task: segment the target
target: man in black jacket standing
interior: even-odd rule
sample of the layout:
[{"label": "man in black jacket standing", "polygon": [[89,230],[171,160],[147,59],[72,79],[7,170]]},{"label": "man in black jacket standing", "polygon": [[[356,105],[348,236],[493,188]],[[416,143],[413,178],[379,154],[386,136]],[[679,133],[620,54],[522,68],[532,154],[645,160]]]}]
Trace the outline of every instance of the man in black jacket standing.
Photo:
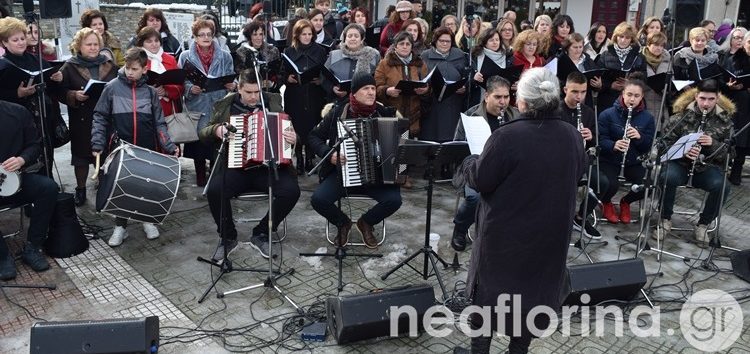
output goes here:
[{"label": "man in black jacket standing", "polygon": [[[1,173],[20,173],[21,181],[21,188],[15,194],[0,198],[0,206],[34,203],[30,213],[30,223],[27,234],[27,240],[20,254],[21,260],[37,272],[49,269],[49,264],[42,253],[41,248],[46,238],[50,221],[54,211],[58,190],[57,184],[50,178],[42,175],[30,173],[23,173],[23,168],[31,165],[38,160],[41,152],[41,141],[31,115],[29,111],[20,105],[0,100],[0,130],[0,165],[5,171]],[[16,278],[16,269],[12,255],[3,239],[0,243],[0,280],[10,280]]]}]

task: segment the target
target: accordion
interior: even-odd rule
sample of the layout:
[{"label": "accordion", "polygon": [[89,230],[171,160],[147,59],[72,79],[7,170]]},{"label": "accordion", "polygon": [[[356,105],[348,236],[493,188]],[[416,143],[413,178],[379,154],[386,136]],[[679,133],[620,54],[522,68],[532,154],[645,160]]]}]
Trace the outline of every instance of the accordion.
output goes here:
[{"label": "accordion", "polygon": [[292,125],[288,115],[281,113],[268,112],[268,121],[269,135],[265,131],[263,122],[264,112],[258,112],[242,115],[236,115],[230,116],[229,123],[238,130],[229,138],[227,168],[244,168],[270,160],[272,148],[279,165],[291,164],[293,152],[292,144],[284,140],[282,133],[286,130],[290,130]]},{"label": "accordion", "polygon": [[344,187],[348,187],[377,184],[401,184],[405,182],[406,177],[405,173],[406,165],[396,165],[396,159],[398,146],[401,139],[408,137],[408,120],[396,118],[363,118],[342,121],[338,121],[338,136],[346,136],[347,132],[342,124],[346,124],[359,139],[361,144],[355,144],[351,138],[345,139],[341,145],[342,154],[346,159],[342,166],[342,178]]}]

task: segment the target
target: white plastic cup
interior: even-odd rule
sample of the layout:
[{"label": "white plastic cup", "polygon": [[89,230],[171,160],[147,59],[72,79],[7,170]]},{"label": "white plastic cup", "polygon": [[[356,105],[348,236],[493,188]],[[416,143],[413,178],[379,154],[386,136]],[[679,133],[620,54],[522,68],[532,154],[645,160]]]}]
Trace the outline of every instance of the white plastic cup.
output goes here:
[{"label": "white plastic cup", "polygon": [[440,235],[436,233],[430,233],[430,238],[429,242],[430,246],[434,252],[438,253],[438,248],[440,239]]}]

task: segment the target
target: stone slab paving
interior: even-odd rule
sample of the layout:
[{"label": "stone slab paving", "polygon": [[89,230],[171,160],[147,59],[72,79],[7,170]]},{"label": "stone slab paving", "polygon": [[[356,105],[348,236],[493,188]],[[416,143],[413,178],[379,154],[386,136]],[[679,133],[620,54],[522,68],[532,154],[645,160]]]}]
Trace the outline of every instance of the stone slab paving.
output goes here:
[{"label": "stone slab paving", "polygon": [[[263,283],[266,272],[232,272],[224,275],[204,303],[196,302],[218,274],[217,270],[195,260],[199,256],[207,257],[212,254],[218,239],[206,202],[195,185],[192,163],[184,158],[182,184],[171,216],[159,228],[162,235],[158,240],[147,241],[138,223],[128,226],[130,236],[121,247],[113,249],[106,245],[114,221],[110,217],[94,214],[91,203],[77,210],[82,219],[101,230],[88,251],[76,257],[53,260],[51,270],[38,274],[19,264],[17,283],[55,283],[58,290],[5,289],[0,304],[0,353],[28,352],[30,327],[36,321],[122,318],[155,315],[160,317],[162,351],[167,353],[246,352],[268,353],[306,351],[318,353],[447,353],[457,344],[468,344],[468,337],[456,332],[444,338],[434,338],[425,334],[415,338],[376,339],[338,347],[330,335],[325,343],[303,343],[297,333],[290,335],[282,329],[295,327],[300,317],[294,318],[295,310],[274,291],[263,287],[217,298],[216,293]],[[686,261],[664,256],[659,264],[655,251],[642,253],[648,273],[660,273],[664,275],[649,277],[651,299],[662,308],[662,331],[677,329],[674,335],[663,334],[658,338],[638,338],[626,330],[624,337],[616,337],[610,321],[602,337],[580,335],[580,318],[572,324],[573,336],[567,337],[558,332],[545,339],[534,341],[531,348],[533,353],[697,353],[679,333],[679,309],[689,294],[704,289],[722,289],[739,298],[750,295],[749,285],[730,273],[729,252],[718,250],[714,262],[724,271],[716,273],[700,269],[700,261]],[[310,207],[309,198],[317,183],[316,178],[300,177],[302,197],[288,218],[287,238],[283,243],[283,259],[277,260],[282,270],[295,269],[294,273],[278,280],[278,286],[295,302],[312,313],[322,311],[321,300],[336,293],[337,271],[335,259],[299,258],[299,252],[333,251],[333,247],[325,241],[325,222]],[[424,236],[425,199],[424,182],[417,180],[416,188],[403,191],[404,203],[400,210],[387,220],[387,240],[378,250],[384,258],[362,259],[346,258],[343,269],[344,294],[362,293],[373,289],[426,282],[414,271],[406,266],[382,281],[379,276],[420,247]],[[733,189],[726,206],[721,229],[724,244],[741,249],[750,249],[748,215],[750,207],[750,179],[744,185]],[[438,185],[435,191],[432,231],[441,235],[439,254],[449,263],[455,256],[449,245],[456,196],[450,186]],[[635,246],[616,240],[615,236],[633,238],[639,230],[639,225],[600,225],[608,245],[586,247],[595,262],[633,257]],[[695,259],[706,258],[708,252],[690,243],[692,233],[676,232],[665,241],[664,249]],[[230,256],[236,267],[265,268],[268,264],[249,245],[243,245]],[[459,271],[441,270],[448,292],[452,293],[458,282],[465,280],[469,251],[457,254],[462,267]],[[260,217],[266,208],[265,202],[235,201],[235,217],[240,218]],[[684,190],[679,193],[678,207],[688,210],[697,210],[702,199],[700,191]],[[63,148],[57,152],[63,183],[68,191],[73,189],[72,170],[68,167],[69,153]],[[750,353],[750,324],[745,321],[740,338],[726,353]],[[7,232],[19,225],[16,211],[0,214],[0,231]],[[569,250],[569,264],[584,264],[586,260],[577,247]],[[690,226],[697,220],[697,216],[675,216],[674,225]],[[343,205],[356,216],[367,206],[364,201]],[[238,223],[241,240],[247,238],[254,223]],[[508,338],[499,337],[493,343],[493,352],[503,352]],[[20,249],[21,237],[8,239],[12,249]],[[426,281],[435,286],[436,296],[441,296],[434,276]],[[423,259],[419,257],[410,264],[420,270]],[[750,314],[750,304],[741,302],[744,313]],[[641,296],[625,310],[645,302]],[[89,186],[89,201],[96,192]],[[376,253],[367,249],[356,250],[366,253]]]}]

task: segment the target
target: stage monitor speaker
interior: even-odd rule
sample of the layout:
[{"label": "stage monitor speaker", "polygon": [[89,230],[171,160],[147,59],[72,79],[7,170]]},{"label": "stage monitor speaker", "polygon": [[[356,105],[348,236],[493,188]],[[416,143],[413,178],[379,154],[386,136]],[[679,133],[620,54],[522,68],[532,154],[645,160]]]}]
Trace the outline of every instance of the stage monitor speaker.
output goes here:
[{"label": "stage monitor speaker", "polygon": [[567,270],[566,278],[561,296],[564,305],[581,305],[580,296],[587,293],[590,297],[590,301],[585,305],[593,306],[607,300],[615,300],[630,301],[635,297],[646,282],[645,268],[642,259],[637,258],[624,260],[569,266]]},{"label": "stage monitor speaker", "polygon": [[[422,320],[423,316],[427,309],[435,304],[434,290],[430,284],[422,284],[393,289],[386,289],[382,291],[347,296],[329,297],[327,301],[327,313],[328,327],[338,344],[343,344],[373,338],[390,336],[390,306],[411,306],[416,310],[418,331],[423,331]],[[409,333],[409,316],[401,315],[398,320],[398,334]]]},{"label": "stage monitor speaker", "polygon": [[159,345],[159,318],[155,316],[143,318],[53,322],[45,322],[37,323],[31,328],[30,349],[30,354],[63,353],[71,354],[76,353],[157,353]]},{"label": "stage monitor speaker", "polygon": [[40,17],[43,19],[49,19],[72,18],[72,1],[68,0],[39,0]]},{"label": "stage monitor speaker", "polygon": [[677,0],[675,10],[675,15],[674,17],[677,25],[685,27],[697,27],[704,18],[704,12],[705,0]]},{"label": "stage monitor speaker", "polygon": [[731,261],[732,267],[734,274],[745,281],[750,282],[750,250],[744,250],[742,251],[736,252],[731,255]]}]

